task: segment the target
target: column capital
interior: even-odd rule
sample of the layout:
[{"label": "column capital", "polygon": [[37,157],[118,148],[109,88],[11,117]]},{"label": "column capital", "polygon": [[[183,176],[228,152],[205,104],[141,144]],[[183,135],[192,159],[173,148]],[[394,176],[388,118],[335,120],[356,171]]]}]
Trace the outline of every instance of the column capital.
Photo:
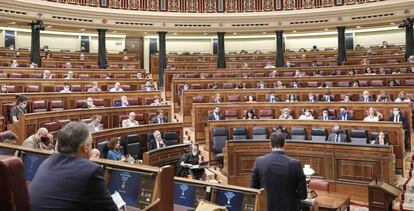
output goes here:
[{"label": "column capital", "polygon": [[107,31],[107,29],[98,29],[96,30],[100,33],[103,33]]},{"label": "column capital", "polygon": [[339,29],[337,30],[346,29],[346,27],[344,26],[339,26],[335,28]]},{"label": "column capital", "polygon": [[161,36],[165,36],[168,32],[163,31],[160,31],[156,33]]},{"label": "column capital", "polygon": [[284,31],[282,30],[276,30],[275,33],[277,34],[282,33],[283,35]]},{"label": "column capital", "polygon": [[224,36],[225,34],[225,32],[217,32],[217,35],[220,36]]}]

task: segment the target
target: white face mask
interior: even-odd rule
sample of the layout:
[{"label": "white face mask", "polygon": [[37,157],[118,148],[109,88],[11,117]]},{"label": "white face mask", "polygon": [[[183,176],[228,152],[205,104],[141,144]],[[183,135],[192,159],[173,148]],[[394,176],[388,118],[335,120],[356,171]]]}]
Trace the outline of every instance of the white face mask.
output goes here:
[{"label": "white face mask", "polygon": [[394,116],[399,115],[399,111],[393,111],[393,114],[396,115]]},{"label": "white face mask", "polygon": [[305,112],[305,116],[310,116],[310,112]]},{"label": "white face mask", "polygon": [[285,113],[283,115],[285,118],[289,116],[287,115],[289,114]]}]

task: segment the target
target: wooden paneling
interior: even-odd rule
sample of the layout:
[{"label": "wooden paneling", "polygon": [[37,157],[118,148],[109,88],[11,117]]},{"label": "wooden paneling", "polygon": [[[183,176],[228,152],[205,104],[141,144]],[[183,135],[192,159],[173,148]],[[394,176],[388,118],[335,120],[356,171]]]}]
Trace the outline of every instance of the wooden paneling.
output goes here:
[{"label": "wooden paneling", "polygon": [[[402,124],[390,122],[372,122],[350,121],[330,121],[310,120],[306,121],[300,120],[225,120],[221,121],[208,121],[208,129],[206,129],[206,143],[205,148],[209,153],[209,160],[216,160],[212,150],[211,132],[213,128],[226,128],[228,132],[228,140],[232,139],[232,128],[248,128],[248,137],[252,137],[251,135],[253,127],[263,127],[267,128],[269,132],[275,127],[282,125],[290,131],[289,129],[293,127],[300,128],[306,128],[308,136],[307,138],[309,143],[313,143],[315,141],[311,141],[309,136],[311,128],[325,128],[330,134],[332,126],[338,124],[345,130],[354,129],[362,129],[371,132],[377,132],[382,131],[388,133],[389,142],[393,149],[393,153],[395,154],[395,168],[403,168],[403,159],[405,154],[404,139],[404,132],[402,128]],[[299,145],[297,149],[298,155],[299,156],[303,155],[299,152],[307,152],[310,150],[304,145]],[[360,154],[362,161],[365,156],[371,156],[368,154]],[[348,152],[343,151],[344,157],[348,156]],[[324,153],[329,153],[329,148],[325,151],[320,151]],[[346,163],[343,163],[344,171],[346,170]],[[316,154],[321,153],[316,151],[311,154]],[[332,160],[325,160],[326,164]],[[340,158],[340,152],[337,156]],[[321,172],[323,170],[316,170]],[[366,146],[372,146],[371,144]],[[320,162],[321,165],[324,162]],[[369,171],[369,168],[365,169]]]},{"label": "wooden paneling", "polygon": [[[342,184],[357,188],[350,192],[351,194],[362,186],[366,188],[370,182],[376,179],[394,184],[394,159],[393,148],[389,146],[367,145],[354,145],[347,143],[332,143],[322,142],[296,141],[288,140],[286,144],[286,154],[300,161],[302,165],[309,164],[315,171],[314,178],[321,178],[328,181],[334,187]],[[248,187],[250,183],[252,169],[256,158],[271,152],[270,141],[228,141],[224,153],[224,171],[227,175],[229,184]]]},{"label": "wooden paneling", "polygon": [[160,167],[161,166],[170,165],[175,166],[177,162],[180,158],[180,155],[182,155],[187,152],[189,148],[189,144],[180,144],[178,145],[174,145],[154,150],[148,151],[143,154],[143,164]]}]

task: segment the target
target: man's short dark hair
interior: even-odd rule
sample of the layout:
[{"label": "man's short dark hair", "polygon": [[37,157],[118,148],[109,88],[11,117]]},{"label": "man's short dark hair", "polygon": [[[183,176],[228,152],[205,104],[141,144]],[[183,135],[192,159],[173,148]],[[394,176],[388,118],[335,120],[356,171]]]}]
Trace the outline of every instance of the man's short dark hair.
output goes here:
[{"label": "man's short dark hair", "polygon": [[285,144],[285,137],[282,133],[277,131],[278,132],[273,132],[270,136],[270,140],[272,148],[283,148]]},{"label": "man's short dark hair", "polygon": [[1,133],[0,134],[0,143],[6,142],[5,143],[7,142],[5,141],[17,141],[18,138],[16,134],[10,131],[6,131]]},{"label": "man's short dark hair", "polygon": [[66,124],[63,128],[59,130],[58,137],[58,152],[63,153],[75,154],[78,152],[79,148],[86,140],[89,137],[90,133],[86,124],[87,123],[81,122],[71,122],[67,124]]}]

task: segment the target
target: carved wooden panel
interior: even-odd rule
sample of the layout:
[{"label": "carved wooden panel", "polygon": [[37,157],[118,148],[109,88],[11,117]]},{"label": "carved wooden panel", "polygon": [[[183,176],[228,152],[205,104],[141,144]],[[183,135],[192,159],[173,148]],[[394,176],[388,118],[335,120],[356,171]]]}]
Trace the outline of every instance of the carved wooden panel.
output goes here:
[{"label": "carved wooden panel", "polygon": [[344,160],[338,159],[337,162],[337,177],[339,181],[361,181],[370,182],[374,180],[375,180],[374,174],[375,176],[378,171],[376,167],[376,163],[374,162],[355,160]]}]

